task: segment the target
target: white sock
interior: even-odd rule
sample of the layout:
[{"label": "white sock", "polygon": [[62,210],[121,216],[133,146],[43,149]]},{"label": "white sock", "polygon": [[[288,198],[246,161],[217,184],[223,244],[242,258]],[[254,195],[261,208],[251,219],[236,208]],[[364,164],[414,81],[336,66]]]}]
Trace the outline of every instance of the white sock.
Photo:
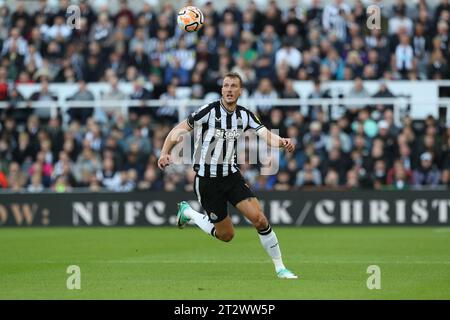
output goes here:
[{"label": "white sock", "polygon": [[285,267],[282,261],[281,253],[277,237],[275,233],[272,229],[270,225],[266,228],[268,229],[257,231],[262,245],[271,258],[274,264],[276,272],[280,271],[280,270],[285,268]]},{"label": "white sock", "polygon": [[206,233],[215,237],[215,226],[209,220],[208,216],[199,212],[196,211],[191,208],[187,208],[184,212],[185,215],[189,218],[194,221],[195,224],[199,227]]}]

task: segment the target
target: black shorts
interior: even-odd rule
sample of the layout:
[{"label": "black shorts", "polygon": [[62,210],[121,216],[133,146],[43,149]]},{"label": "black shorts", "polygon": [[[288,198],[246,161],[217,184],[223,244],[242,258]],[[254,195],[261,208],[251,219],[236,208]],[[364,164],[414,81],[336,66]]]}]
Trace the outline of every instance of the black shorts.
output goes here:
[{"label": "black shorts", "polygon": [[194,182],[194,190],[201,205],[207,213],[209,218],[212,223],[216,223],[222,221],[228,216],[227,203],[229,201],[234,207],[241,201],[255,196],[240,173],[236,172],[224,177],[201,177],[197,175]]}]

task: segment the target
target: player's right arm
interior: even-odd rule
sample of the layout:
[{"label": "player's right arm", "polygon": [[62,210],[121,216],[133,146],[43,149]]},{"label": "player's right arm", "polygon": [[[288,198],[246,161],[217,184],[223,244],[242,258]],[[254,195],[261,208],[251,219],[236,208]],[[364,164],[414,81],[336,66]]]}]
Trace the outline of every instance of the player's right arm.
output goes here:
[{"label": "player's right arm", "polygon": [[186,119],[173,128],[169,133],[164,142],[158,162],[158,167],[163,170],[170,164],[171,160],[170,155],[171,151],[175,145],[179,142],[182,135],[189,132],[194,129],[188,123],[189,119]]},{"label": "player's right arm", "polygon": [[212,108],[212,104],[202,106],[196,111],[190,114],[188,118],[180,123],[172,129],[166,138],[162,148],[160,157],[158,161],[158,167],[162,170],[169,165],[171,161],[170,156],[171,151],[175,145],[179,142],[180,138],[183,134],[187,133],[193,130],[195,125],[200,125],[207,121],[209,112]]}]

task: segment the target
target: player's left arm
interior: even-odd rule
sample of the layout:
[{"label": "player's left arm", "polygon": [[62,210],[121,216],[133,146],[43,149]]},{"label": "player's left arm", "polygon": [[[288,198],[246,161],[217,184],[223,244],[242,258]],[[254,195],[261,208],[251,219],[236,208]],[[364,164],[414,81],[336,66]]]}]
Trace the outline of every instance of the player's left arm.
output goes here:
[{"label": "player's left arm", "polygon": [[283,138],[278,135],[273,133],[265,127],[261,127],[257,132],[258,136],[262,137],[267,143],[269,146],[274,147],[285,148],[288,152],[292,152],[296,149],[290,138]]},{"label": "player's left arm", "polygon": [[261,137],[266,141],[268,145],[272,147],[285,148],[288,152],[292,152],[296,149],[290,138],[283,138],[278,135],[273,133],[264,126],[259,119],[255,116],[253,112],[248,111],[249,120],[247,129],[253,129],[256,131],[257,135]]}]

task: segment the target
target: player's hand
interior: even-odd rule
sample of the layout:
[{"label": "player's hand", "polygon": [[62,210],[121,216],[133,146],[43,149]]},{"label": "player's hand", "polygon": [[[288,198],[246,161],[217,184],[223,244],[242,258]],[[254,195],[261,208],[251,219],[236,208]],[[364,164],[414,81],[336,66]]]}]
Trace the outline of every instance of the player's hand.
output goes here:
[{"label": "player's hand", "polygon": [[171,160],[171,158],[169,154],[164,154],[166,155],[161,155],[158,161],[158,167],[162,170],[163,170],[170,164]]},{"label": "player's hand", "polygon": [[282,138],[281,141],[282,147],[286,149],[289,152],[293,152],[295,148],[294,144],[292,143],[291,139],[287,138]]}]

